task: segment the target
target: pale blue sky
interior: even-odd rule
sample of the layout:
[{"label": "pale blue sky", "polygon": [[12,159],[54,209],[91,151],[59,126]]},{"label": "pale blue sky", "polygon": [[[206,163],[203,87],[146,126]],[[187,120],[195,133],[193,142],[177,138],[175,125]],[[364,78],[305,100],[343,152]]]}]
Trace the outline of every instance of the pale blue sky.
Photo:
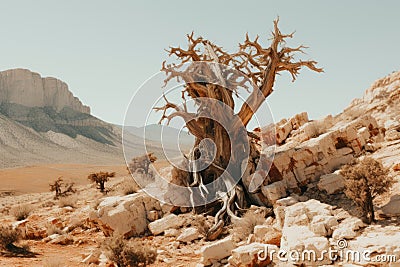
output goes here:
[{"label": "pale blue sky", "polygon": [[[72,92],[91,108],[94,115],[108,122],[122,123],[126,108],[133,93],[147,78],[159,71],[162,61],[167,58],[164,49],[171,45],[186,45],[185,34],[194,31],[231,51],[242,41],[246,32],[253,36],[258,33],[265,41],[272,28],[272,22],[279,14],[283,33],[297,30],[292,44],[304,44],[310,46],[304,59],[316,59],[326,72],[320,75],[304,69],[295,83],[291,83],[288,74],[278,78],[273,95],[268,99],[276,120],[307,110],[312,118],[338,113],[356,97],[360,97],[365,89],[375,80],[399,69],[400,21],[398,1],[198,1],[86,1],[2,0],[0,11],[0,70],[19,67],[27,68],[46,76],[54,76],[67,82]],[[157,90],[148,94],[160,94]],[[138,117],[138,125],[142,124]]]}]

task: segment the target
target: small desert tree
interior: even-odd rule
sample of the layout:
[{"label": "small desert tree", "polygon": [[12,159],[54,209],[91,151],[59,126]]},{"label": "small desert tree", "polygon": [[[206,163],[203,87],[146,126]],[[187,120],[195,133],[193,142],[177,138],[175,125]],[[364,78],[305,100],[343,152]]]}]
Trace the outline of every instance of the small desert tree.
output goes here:
[{"label": "small desert tree", "polygon": [[74,184],[73,182],[69,183],[64,183],[64,182],[61,176],[54,182],[55,183],[49,184],[51,193],[52,192],[55,192],[55,196],[54,199],[58,199],[60,197],[66,196],[70,194],[75,193],[76,191],[74,188]]},{"label": "small desert tree", "polygon": [[105,184],[111,177],[115,177],[115,172],[100,172],[96,173],[91,173],[88,177],[89,180],[96,183],[98,186],[98,190],[99,188],[100,192],[105,192]]},{"label": "small desert tree", "polygon": [[128,170],[132,173],[139,172],[141,172],[145,174],[149,174],[149,170],[150,164],[155,162],[157,159],[157,157],[152,153],[148,153],[148,154],[133,158],[131,162],[128,166]]},{"label": "small desert tree", "polygon": [[342,168],[341,173],[345,178],[346,184],[345,194],[351,199],[362,209],[363,215],[368,223],[375,221],[373,202],[377,196],[389,191],[394,181],[393,177],[388,175],[388,170],[383,167],[382,163],[366,156],[363,160],[355,160]]}]

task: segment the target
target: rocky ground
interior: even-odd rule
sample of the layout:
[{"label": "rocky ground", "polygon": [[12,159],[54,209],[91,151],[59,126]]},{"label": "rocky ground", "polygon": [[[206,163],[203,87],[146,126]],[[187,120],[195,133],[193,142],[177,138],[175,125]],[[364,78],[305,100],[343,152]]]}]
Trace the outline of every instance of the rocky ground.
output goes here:
[{"label": "rocky ground", "polygon": [[[354,101],[343,113],[316,121],[310,121],[306,112],[275,124],[278,145],[276,149],[273,172],[266,173],[262,170],[244,175],[244,184],[257,186],[253,197],[260,202],[260,206],[252,206],[242,218],[226,227],[219,238],[214,241],[206,241],[205,234],[214,221],[212,216],[196,215],[187,209],[174,207],[161,203],[135,188],[130,176],[113,178],[106,186],[111,190],[106,194],[102,194],[92,185],[78,185],[78,192],[62,200],[54,200],[52,193],[42,193],[0,197],[0,225],[11,225],[22,232],[24,238],[17,246],[29,245],[32,254],[29,258],[2,252],[0,258],[0,266],[114,266],[104,245],[113,236],[123,236],[131,246],[143,248],[144,252],[155,251],[157,255],[151,266],[368,266],[400,266],[400,109],[400,73],[394,73],[374,83],[362,98]],[[344,193],[344,181],[339,169],[353,159],[365,156],[380,159],[396,182],[388,192],[376,198],[375,205],[377,222],[368,226],[361,220],[360,211]],[[297,257],[289,252],[306,251],[314,251],[318,257],[326,251],[335,251],[340,254],[333,259],[326,256],[315,261]],[[269,136],[272,129],[266,128],[259,132],[262,139],[260,147],[263,156],[267,156],[270,151]],[[17,220],[14,215],[21,205],[28,205],[31,214],[25,219]],[[352,258],[345,253],[366,252],[368,257]],[[270,207],[273,212],[269,212],[263,205]],[[283,250],[290,254],[278,254]],[[162,170],[168,172],[168,167]]]}]

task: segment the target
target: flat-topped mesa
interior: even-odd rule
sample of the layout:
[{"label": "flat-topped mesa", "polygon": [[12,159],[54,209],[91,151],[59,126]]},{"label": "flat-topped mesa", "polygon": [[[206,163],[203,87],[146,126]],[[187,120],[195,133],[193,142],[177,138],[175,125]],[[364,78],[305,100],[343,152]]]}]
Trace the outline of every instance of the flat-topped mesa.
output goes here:
[{"label": "flat-topped mesa", "polygon": [[0,72],[0,103],[10,103],[22,105],[28,107],[53,107],[57,112],[62,110],[64,107],[68,107],[72,109],[83,113],[90,114],[90,108],[82,104],[82,102],[70,92],[66,83],[55,78],[48,77],[42,78],[39,74],[26,69],[12,69]]}]

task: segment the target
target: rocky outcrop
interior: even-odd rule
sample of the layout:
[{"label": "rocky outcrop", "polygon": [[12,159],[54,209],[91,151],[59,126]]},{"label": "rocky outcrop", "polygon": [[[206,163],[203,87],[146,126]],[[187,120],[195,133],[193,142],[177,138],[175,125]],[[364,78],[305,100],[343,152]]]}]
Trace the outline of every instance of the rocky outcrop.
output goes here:
[{"label": "rocky outcrop", "polygon": [[159,202],[144,193],[137,193],[132,195],[122,196],[117,196],[104,198],[104,199],[99,205],[96,211],[91,212],[89,219],[100,227],[106,236],[109,236],[115,233],[128,237],[139,235],[144,233],[148,226],[148,220],[147,215],[149,211],[154,211],[160,212],[161,208]]},{"label": "rocky outcrop", "polygon": [[[277,144],[273,165],[268,175],[266,175],[264,170],[257,171],[253,176],[257,176],[264,177],[264,181],[260,188],[263,195],[267,200],[267,204],[273,205],[277,200],[286,196],[289,192],[299,193],[308,185],[319,180],[322,175],[329,174],[336,170],[343,165],[348,163],[356,156],[376,143],[383,141],[384,136],[375,119],[370,116],[364,116],[350,122],[340,122],[335,124],[332,117],[329,116],[319,121],[313,121],[305,122],[309,119],[306,113],[302,113],[286,121],[281,122],[276,125]],[[271,127],[261,131],[262,146],[263,146],[261,160],[268,161],[271,148]],[[336,192],[343,188],[343,183],[335,180],[325,179],[326,185],[321,184],[320,189],[326,191],[326,187],[332,182],[336,187],[328,192],[330,193]]]},{"label": "rocky outcrop", "polygon": [[91,109],[87,106],[83,105],[81,101],[70,92],[66,83],[55,78],[48,77],[42,78],[39,74],[26,69],[12,69],[0,72],[0,103],[10,103],[22,105],[28,107],[53,107],[58,112],[67,107],[79,112],[89,114]]},{"label": "rocky outcrop", "polygon": [[300,260],[293,262],[297,264],[304,263],[308,266],[318,266],[331,263],[332,259],[326,255],[324,256],[323,251],[327,251],[330,249],[337,249],[339,242],[345,242],[344,239],[352,239],[361,233],[359,230],[365,226],[360,219],[352,216],[342,209],[334,210],[332,206],[313,199],[306,202],[301,202],[285,207],[283,212],[284,222],[282,232],[281,244],[280,249],[287,252],[294,251],[302,252],[307,251],[313,251],[322,258],[318,257],[318,265],[315,261],[305,258],[298,258]]}]

